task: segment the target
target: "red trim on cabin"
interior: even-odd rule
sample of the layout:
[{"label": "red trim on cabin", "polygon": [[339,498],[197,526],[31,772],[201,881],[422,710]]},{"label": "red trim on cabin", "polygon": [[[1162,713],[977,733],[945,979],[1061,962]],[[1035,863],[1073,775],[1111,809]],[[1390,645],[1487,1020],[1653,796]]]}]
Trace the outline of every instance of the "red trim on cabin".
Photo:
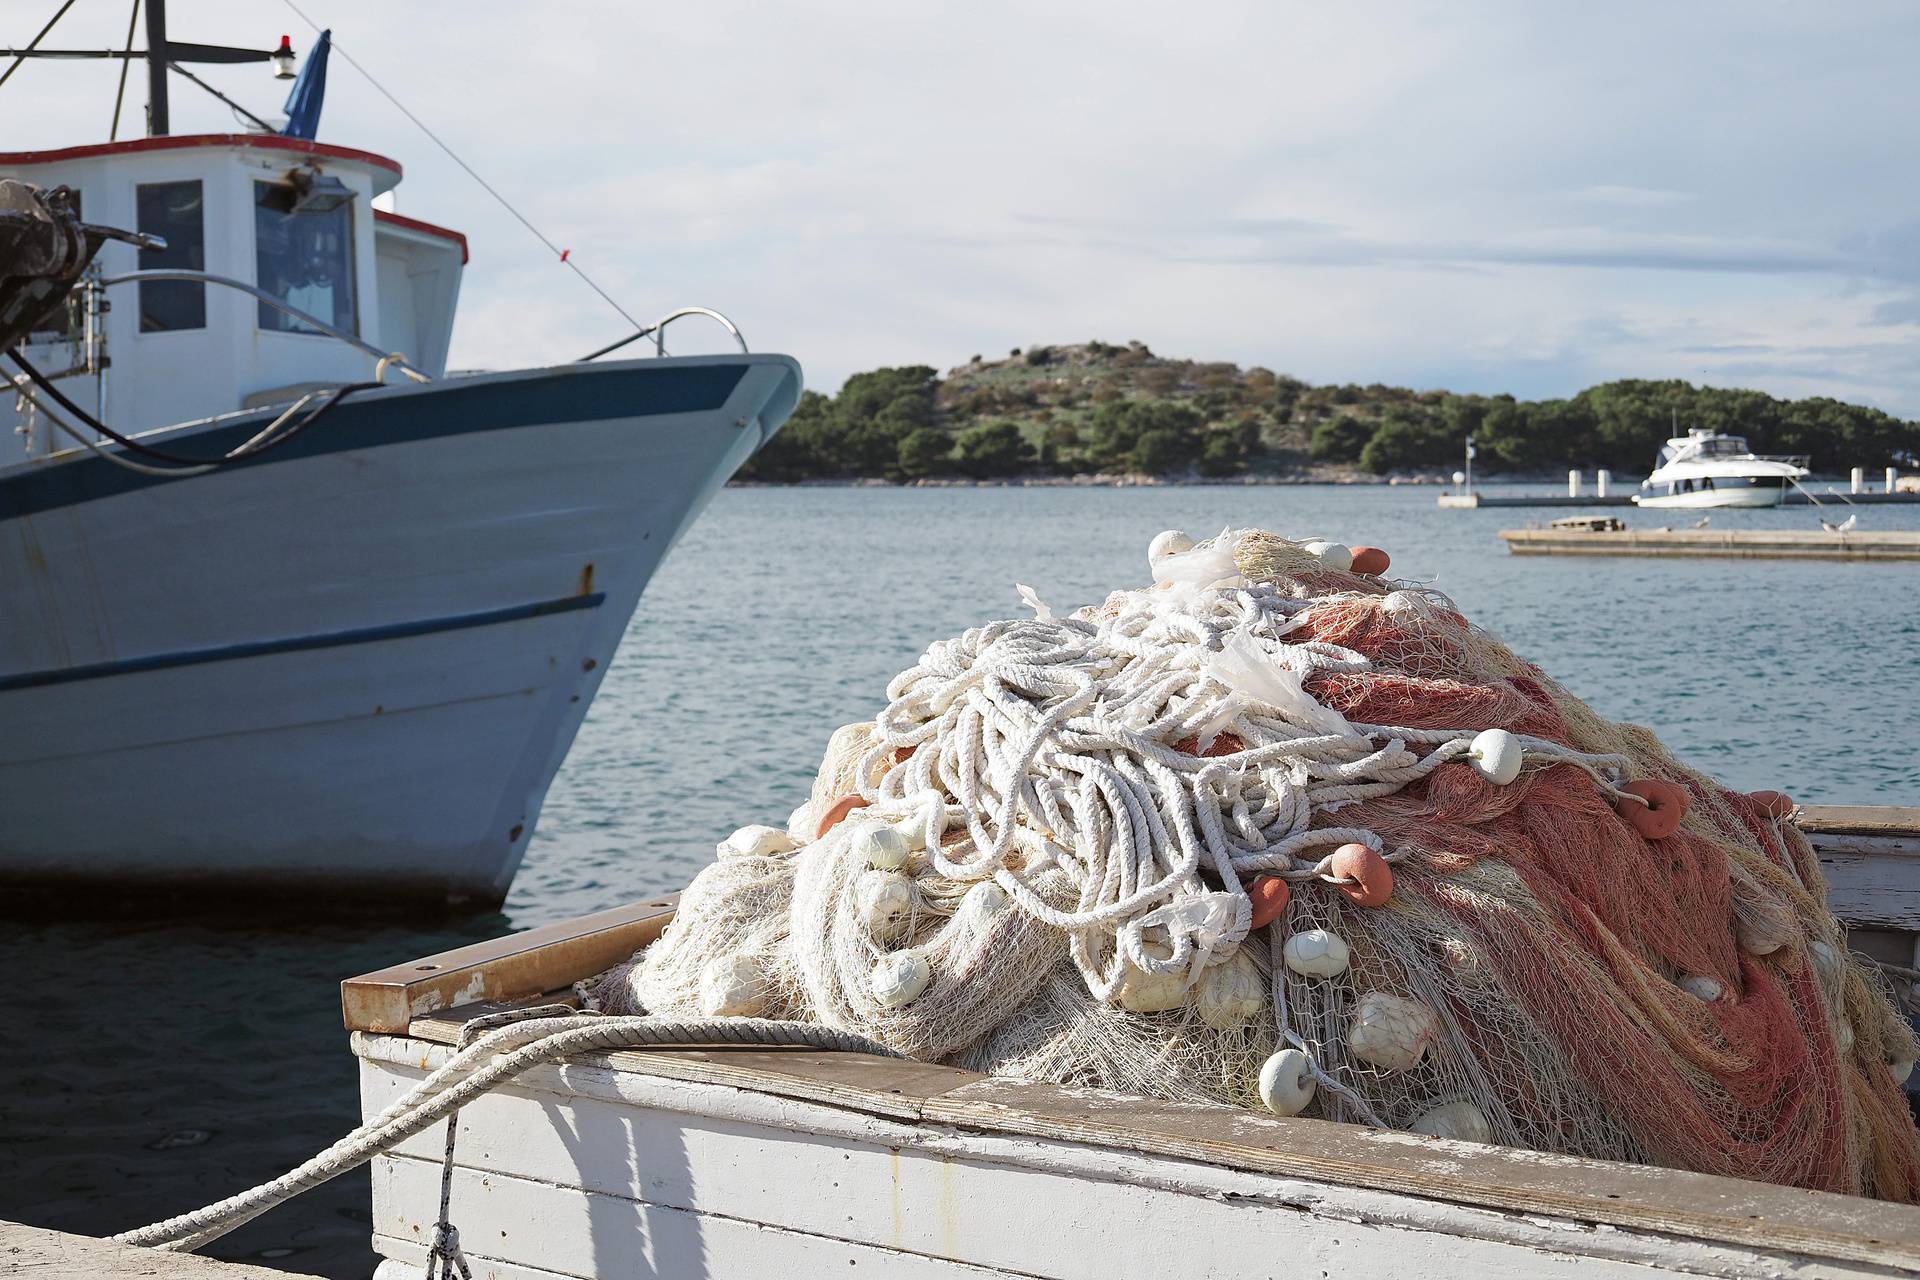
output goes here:
[{"label": "red trim on cabin", "polygon": [[31,152],[0,152],[0,165],[33,165],[110,155],[205,147],[237,147],[298,152],[317,156],[363,162],[402,175],[403,171],[398,161],[367,151],[270,134],[207,134],[203,135],[174,135]]},{"label": "red trim on cabin", "polygon": [[471,260],[466,234],[439,225],[376,208],[374,215],[376,222],[389,224],[428,235],[459,243],[463,266]]}]

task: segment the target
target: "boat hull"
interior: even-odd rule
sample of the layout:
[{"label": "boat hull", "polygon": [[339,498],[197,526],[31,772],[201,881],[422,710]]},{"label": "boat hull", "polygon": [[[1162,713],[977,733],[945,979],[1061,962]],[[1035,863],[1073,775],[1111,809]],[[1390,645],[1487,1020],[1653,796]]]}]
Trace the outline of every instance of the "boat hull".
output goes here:
[{"label": "boat hull", "polygon": [[[258,894],[322,889],[330,898],[430,899],[481,904],[501,901],[535,828],[541,805],[651,574],[714,493],[781,422],[799,394],[799,367],[781,356],[641,361],[481,377],[352,397],[275,456],[198,478],[150,482],[89,458],[52,460],[0,473],[0,814],[0,883],[108,886],[120,894],[160,885]],[[184,428],[168,444],[200,453],[256,426],[243,419]]]},{"label": "boat hull", "polygon": [[1765,508],[1780,506],[1786,493],[1785,487],[1751,487],[1735,489],[1731,488],[1663,495],[1636,494],[1632,497],[1635,505],[1646,508]]}]

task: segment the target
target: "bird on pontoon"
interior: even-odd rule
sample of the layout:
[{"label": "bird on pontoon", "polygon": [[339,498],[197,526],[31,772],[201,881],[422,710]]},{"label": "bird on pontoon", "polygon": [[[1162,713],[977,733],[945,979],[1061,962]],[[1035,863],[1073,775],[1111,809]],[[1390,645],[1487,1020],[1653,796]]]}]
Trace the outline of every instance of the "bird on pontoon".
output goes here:
[{"label": "bird on pontoon", "polygon": [[1710,523],[1711,519],[1711,515],[1703,515],[1698,521],[1694,522],[1692,527],[1697,529],[1707,527]]},{"label": "bird on pontoon", "polygon": [[1830,522],[1820,517],[1820,522],[1823,528],[1829,532],[1838,533],[1844,533],[1852,531],[1857,526],[1857,513],[1849,515],[1846,520],[1837,525]]}]

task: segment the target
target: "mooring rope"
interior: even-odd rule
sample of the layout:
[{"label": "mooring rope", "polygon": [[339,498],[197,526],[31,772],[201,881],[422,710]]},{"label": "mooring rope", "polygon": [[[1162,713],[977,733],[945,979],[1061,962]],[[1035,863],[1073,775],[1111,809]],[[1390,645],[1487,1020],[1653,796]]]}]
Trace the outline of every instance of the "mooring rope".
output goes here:
[{"label": "mooring rope", "polygon": [[206,1207],[112,1237],[116,1242],[182,1251],[198,1249],[291,1198],[357,1167],[532,1068],[592,1053],[660,1045],[786,1047],[901,1056],[865,1037],[809,1023],[743,1018],[678,1019],[584,1014],[526,1019],[497,1027],[470,1044],[377,1115],[288,1173]]}]

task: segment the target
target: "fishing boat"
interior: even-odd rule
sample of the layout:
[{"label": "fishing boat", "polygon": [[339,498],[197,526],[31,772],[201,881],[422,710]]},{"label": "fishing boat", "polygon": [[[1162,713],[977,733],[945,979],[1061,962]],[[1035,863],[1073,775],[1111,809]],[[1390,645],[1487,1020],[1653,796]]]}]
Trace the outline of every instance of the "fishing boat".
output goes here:
[{"label": "fishing boat", "polygon": [[[424,1129],[373,1161],[373,1237],[381,1280],[420,1280],[447,1205],[473,1276],[512,1280],[658,1275],[875,1274],[891,1277],[1340,1276],[1882,1276],[1920,1273],[1920,1208],[1661,1168],[1558,1156],[1486,1144],[978,1075],[951,1067],[854,1053],[783,1049],[652,1048],[598,1053],[531,1070],[460,1109],[457,1146],[448,1147],[443,1124]],[[575,1002],[572,986],[654,941],[673,916],[675,899],[662,897],[404,963],[342,984],[369,1119],[447,1060],[467,1024],[517,1007]],[[1911,967],[1920,933],[1920,810],[1809,806],[1799,813],[1854,951]]]},{"label": "fishing boat", "polygon": [[[0,883],[128,894],[159,888],[498,904],[534,834],[544,794],[570,747],[650,577],[723,483],[780,428],[800,395],[801,368],[787,356],[749,353],[736,327],[709,308],[683,308],[594,354],[646,337],[649,356],[450,376],[446,363],[469,246],[463,233],[390,208],[403,168],[387,155],[316,139],[329,35],[307,57],[281,123],[243,133],[171,134],[166,79],[198,62],[263,63],[292,78],[292,47],[242,49],[169,40],[162,0],[146,0],[146,51],[12,50],[21,56],[146,58],[149,137],[0,154],[0,171],[101,231],[65,278],[66,305],[43,307],[11,349],[0,437],[17,442],[0,476]],[[668,321],[695,315],[722,323],[737,353],[671,358],[661,338]]]},{"label": "fishing boat", "polygon": [[1781,505],[1790,486],[1809,475],[1805,458],[1755,455],[1745,438],[1696,427],[1683,436],[1672,437],[1661,448],[1656,466],[1632,498],[1638,506],[1687,508],[1770,507]]}]

